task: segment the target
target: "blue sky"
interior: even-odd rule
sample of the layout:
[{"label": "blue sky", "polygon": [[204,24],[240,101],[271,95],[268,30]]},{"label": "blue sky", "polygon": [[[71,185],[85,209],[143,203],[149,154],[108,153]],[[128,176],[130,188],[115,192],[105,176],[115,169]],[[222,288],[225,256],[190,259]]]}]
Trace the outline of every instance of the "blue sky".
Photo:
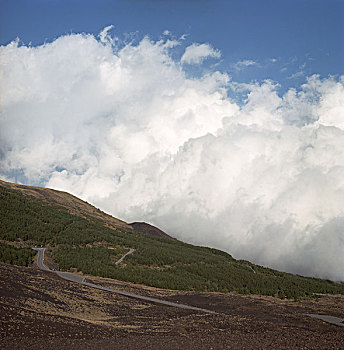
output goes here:
[{"label": "blue sky", "polygon": [[[148,34],[154,41],[167,29],[177,38],[186,33],[188,42],[209,43],[215,48],[221,50],[222,58],[217,68],[230,73],[235,81],[244,82],[255,80],[272,79],[279,82],[286,88],[301,84],[307,75],[318,74],[324,76],[344,74],[344,46],[343,42],[344,26],[344,0],[242,0],[238,1],[224,0],[191,0],[187,1],[177,0],[92,0],[0,0],[0,42],[3,46],[18,36],[24,44],[30,43],[34,46],[51,41],[64,34],[84,32],[96,35],[106,26],[111,24],[115,26],[113,33],[125,39],[126,34],[133,33],[139,39]],[[249,65],[240,65],[241,69],[235,69],[235,64],[242,61]]]}]

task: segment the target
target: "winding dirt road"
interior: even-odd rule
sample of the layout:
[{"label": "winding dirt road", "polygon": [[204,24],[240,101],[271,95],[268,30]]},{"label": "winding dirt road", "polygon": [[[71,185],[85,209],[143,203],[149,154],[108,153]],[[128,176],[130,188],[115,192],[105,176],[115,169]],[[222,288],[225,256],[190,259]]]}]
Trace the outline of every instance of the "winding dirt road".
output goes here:
[{"label": "winding dirt road", "polygon": [[[32,249],[38,252],[37,261],[37,266],[42,270],[47,271],[54,272],[62,278],[94,288],[125,296],[163,305],[185,309],[204,312],[206,313],[217,314],[214,311],[196,307],[167,301],[155,298],[143,296],[136,294],[118,290],[104,287],[91,283],[87,282],[84,277],[79,275],[67,272],[63,272],[50,270],[47,266],[44,265],[44,255],[46,248],[42,247],[43,248],[34,248]],[[122,257],[117,263],[121,262],[124,258],[126,256],[132,253],[132,249]]]}]

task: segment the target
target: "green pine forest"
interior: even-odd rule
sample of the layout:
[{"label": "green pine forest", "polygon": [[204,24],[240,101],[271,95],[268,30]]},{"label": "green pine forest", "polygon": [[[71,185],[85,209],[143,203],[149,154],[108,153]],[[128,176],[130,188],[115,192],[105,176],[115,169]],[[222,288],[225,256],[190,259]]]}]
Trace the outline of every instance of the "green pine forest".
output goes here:
[{"label": "green pine forest", "polygon": [[10,264],[22,266],[29,266],[32,262],[32,260],[36,253],[30,248],[17,248],[13,246],[0,243],[0,261]]},{"label": "green pine forest", "polygon": [[[0,186],[0,239],[4,242],[24,241],[27,247],[38,245],[48,246],[52,253],[53,258],[61,270],[68,270],[73,267],[85,274],[106,277],[169,289],[221,292],[231,291],[244,294],[255,294],[297,299],[312,297],[314,293],[344,293],[344,283],[336,283],[331,281],[304,277],[281,272],[253,264],[247,261],[234,259],[227,253],[214,249],[187,244],[173,239],[161,238],[121,228],[113,229],[104,226],[101,220],[90,217],[84,218],[70,213],[64,207],[52,205],[46,202],[23,195],[21,192]],[[4,244],[0,244],[0,261],[13,264],[26,266],[30,264],[35,253],[28,248],[17,248]],[[131,248],[135,248],[135,252],[124,259],[122,263],[115,265],[116,261]]]}]

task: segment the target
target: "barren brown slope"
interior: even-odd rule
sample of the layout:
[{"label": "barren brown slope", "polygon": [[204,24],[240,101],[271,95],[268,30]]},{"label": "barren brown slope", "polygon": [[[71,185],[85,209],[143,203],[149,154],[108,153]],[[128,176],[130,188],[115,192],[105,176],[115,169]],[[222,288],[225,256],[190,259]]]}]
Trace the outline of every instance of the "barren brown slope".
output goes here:
[{"label": "barren brown slope", "polygon": [[147,223],[143,222],[134,222],[129,224],[131,226],[132,226],[135,231],[141,233],[149,234],[156,237],[162,237],[171,239],[175,239],[163,231],[156,227]]},{"label": "barren brown slope", "polygon": [[157,349],[161,350],[184,349],[319,349],[342,349],[344,345],[344,327],[338,327],[304,315],[306,313],[319,313],[339,316],[343,314],[343,304],[341,298],[325,297],[317,301],[292,302],[273,298],[216,293],[187,292],[156,289],[108,279],[91,277],[94,283],[113,288],[161,298],[171,301],[190,304],[200,307],[209,307],[219,314],[208,314],[150,303],[94,289],[64,280],[52,273],[30,268],[18,267],[0,263],[0,343],[2,349],[121,349]]},{"label": "barren brown slope", "polygon": [[7,182],[0,180],[0,186],[2,186],[14,190],[20,191],[23,195],[45,201],[47,203],[54,205],[58,205],[66,208],[70,213],[87,219],[91,218],[102,221],[107,226],[111,228],[121,228],[129,230],[133,230],[133,228],[128,224],[105,213],[86,202],[66,192],[45,188],[16,184]]}]

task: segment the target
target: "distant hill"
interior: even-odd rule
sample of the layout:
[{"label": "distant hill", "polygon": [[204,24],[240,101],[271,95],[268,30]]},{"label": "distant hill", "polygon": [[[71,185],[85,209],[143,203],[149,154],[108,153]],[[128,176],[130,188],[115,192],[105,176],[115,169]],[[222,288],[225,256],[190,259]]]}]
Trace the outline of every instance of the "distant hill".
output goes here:
[{"label": "distant hill", "polygon": [[[62,270],[77,270],[85,274],[110,278],[162,288],[182,290],[229,292],[277,296],[281,298],[296,298],[313,297],[314,293],[331,293],[344,294],[344,284],[319,279],[303,277],[281,272],[253,264],[247,261],[234,259],[230,254],[216,249],[196,246],[173,239],[161,230],[149,224],[136,222],[129,224],[102,212],[91,205],[67,193],[43,188],[26,186],[0,181],[0,260],[19,265],[29,265],[32,260],[32,254],[29,248],[35,245],[48,246],[46,263],[51,266],[57,266]],[[114,263],[130,248],[135,249],[134,253],[128,256],[119,264]]]},{"label": "distant hill", "polygon": [[142,233],[149,234],[156,237],[162,237],[171,239],[175,239],[169,235],[158,228],[154,226],[144,222],[135,222],[128,224],[137,232]]}]

